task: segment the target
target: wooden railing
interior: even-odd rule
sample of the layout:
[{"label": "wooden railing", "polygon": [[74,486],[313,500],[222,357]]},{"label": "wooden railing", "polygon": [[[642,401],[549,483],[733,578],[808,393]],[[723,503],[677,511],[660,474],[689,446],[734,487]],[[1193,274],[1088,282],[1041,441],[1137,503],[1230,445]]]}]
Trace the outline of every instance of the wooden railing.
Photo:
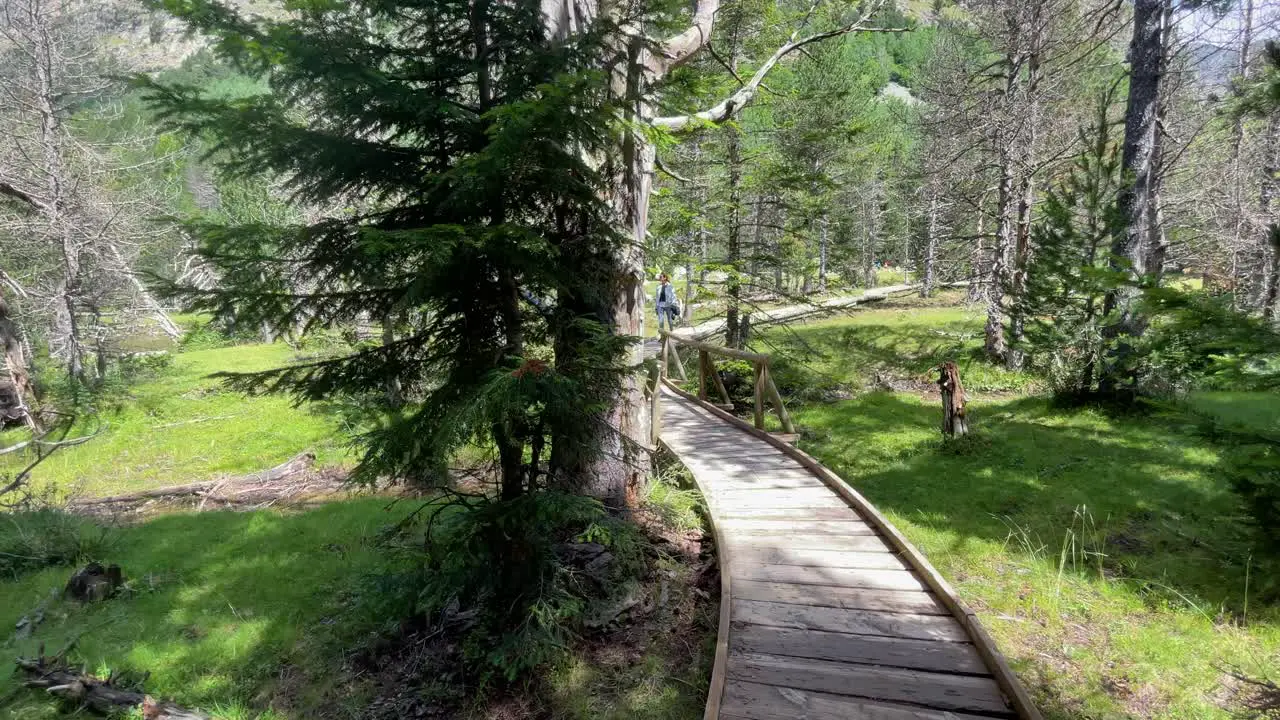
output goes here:
[{"label": "wooden railing", "polygon": [[708,402],[708,379],[723,402],[714,404],[732,412],[734,405],[716,368],[713,357],[723,357],[746,361],[753,366],[754,427],[765,430],[766,404],[771,405],[780,422],[783,432],[793,440],[795,433],[794,425],[770,372],[770,356],[706,343],[674,335],[664,330],[660,330],[661,346],[652,396],[652,439],[655,444],[661,430],[660,385],[674,367],[681,382],[688,382],[688,376],[679,353],[680,346],[696,350],[698,355],[698,398]]}]

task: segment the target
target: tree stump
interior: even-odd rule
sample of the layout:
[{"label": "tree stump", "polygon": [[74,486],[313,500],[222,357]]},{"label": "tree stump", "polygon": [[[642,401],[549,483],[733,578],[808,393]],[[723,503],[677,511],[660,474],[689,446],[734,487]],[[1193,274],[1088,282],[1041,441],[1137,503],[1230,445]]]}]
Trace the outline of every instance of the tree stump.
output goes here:
[{"label": "tree stump", "polygon": [[939,367],[940,376],[937,382],[940,388],[943,408],[943,417],[942,430],[944,435],[948,437],[954,437],[966,435],[968,431],[967,421],[965,408],[967,399],[959,377],[958,368],[954,362],[948,361]]}]

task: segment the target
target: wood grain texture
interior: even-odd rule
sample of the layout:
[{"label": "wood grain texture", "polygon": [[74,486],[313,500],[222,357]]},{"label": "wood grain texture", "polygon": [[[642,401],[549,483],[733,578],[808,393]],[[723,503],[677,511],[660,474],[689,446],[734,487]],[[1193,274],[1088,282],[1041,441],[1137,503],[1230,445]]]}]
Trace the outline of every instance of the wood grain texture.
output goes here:
[{"label": "wood grain texture", "polygon": [[930,593],[918,591],[904,591],[850,588],[754,581],[740,579],[735,582],[734,598],[738,599],[850,610],[859,609],[948,616],[949,612]]},{"label": "wood grain texture", "polygon": [[873,700],[914,704],[935,709],[986,713],[1009,713],[1008,708],[997,684],[991,678],[938,673],[769,655],[730,654],[727,675],[730,679],[804,690],[810,690]]},{"label": "wood grain texture", "polygon": [[961,627],[950,616],[928,615],[889,611],[833,608],[748,600],[733,598],[731,616],[733,625],[748,624],[866,635],[951,642],[967,642],[968,638]]},{"label": "wood grain texture", "polygon": [[942,642],[873,636],[751,625],[732,629],[730,641],[730,654],[764,654],[866,664],[941,672],[981,675],[988,674],[983,660],[971,644],[960,642]]},{"label": "wood grain texture", "polygon": [[736,563],[730,567],[730,572],[734,577],[743,579],[797,584],[892,590],[924,590],[925,586],[914,574],[906,570],[867,570],[852,568],[815,567],[750,563]]},{"label": "wood grain texture", "polygon": [[726,686],[720,720],[989,720],[990,716],[985,716],[872,701],[859,698],[792,688],[787,688],[730,679]]}]

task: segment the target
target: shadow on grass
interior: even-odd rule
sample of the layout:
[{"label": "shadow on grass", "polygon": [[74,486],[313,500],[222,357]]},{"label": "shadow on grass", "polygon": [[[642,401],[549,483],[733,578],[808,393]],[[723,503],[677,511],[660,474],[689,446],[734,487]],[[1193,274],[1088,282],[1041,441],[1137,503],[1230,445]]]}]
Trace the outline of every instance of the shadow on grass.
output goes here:
[{"label": "shadow on grass", "polygon": [[953,553],[972,540],[1006,543],[1010,551],[1054,564],[1061,562],[1064,545],[1084,561],[1064,563],[1064,570],[1097,576],[1098,572],[1135,581],[1153,598],[1188,600],[1204,610],[1237,609],[1243,604],[1250,536],[1234,494],[1215,476],[1216,450],[1167,418],[1109,418],[1095,411],[1054,409],[1041,399],[1027,398],[981,405],[970,410],[977,432],[970,442],[948,447],[939,438],[940,409],[887,393],[872,393],[856,400],[804,410],[799,418],[808,436],[803,444],[882,509],[922,526],[951,533]]},{"label": "shadow on grass", "polygon": [[[375,632],[407,614],[406,597],[373,580],[401,569],[370,541],[379,529],[410,510],[409,503],[386,512],[386,499],[366,499],[332,504],[297,514],[216,512],[166,516],[124,529],[108,561],[121,564],[132,588],[122,596],[88,607],[60,604],[34,636],[5,647],[10,655],[34,655],[43,643],[49,654],[75,640],[73,658],[84,663],[90,672],[149,673],[148,692],[186,705],[235,714],[233,708],[272,708],[275,718],[358,717],[340,671],[344,655]],[[0,586],[1,620],[12,621],[59,589],[72,569],[55,568]],[[45,697],[18,691],[0,712],[24,719],[57,715]],[[0,699],[9,695],[14,678],[0,679]]]}]

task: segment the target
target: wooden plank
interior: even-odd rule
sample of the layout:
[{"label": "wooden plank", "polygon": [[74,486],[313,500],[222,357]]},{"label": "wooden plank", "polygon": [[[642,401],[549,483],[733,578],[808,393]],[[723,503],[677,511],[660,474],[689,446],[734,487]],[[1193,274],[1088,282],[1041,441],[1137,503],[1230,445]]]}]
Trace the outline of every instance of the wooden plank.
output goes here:
[{"label": "wooden plank", "polygon": [[948,612],[931,594],[921,591],[907,591],[790,584],[736,579],[734,583],[734,599],[851,610],[858,609],[917,614],[947,616]]},{"label": "wooden plank", "polygon": [[842,535],[874,535],[875,531],[867,524],[851,517],[847,520],[839,521],[806,520],[802,521],[772,518],[719,518],[718,521],[725,527],[727,532],[734,535],[756,532],[771,534],[788,531],[799,534],[812,533],[830,533]]},{"label": "wooden plank", "polygon": [[727,502],[742,501],[763,502],[767,503],[804,501],[808,502],[819,501],[828,501],[836,503],[838,507],[849,508],[846,502],[819,481],[812,485],[777,489],[761,487],[725,486],[718,483],[713,484],[713,492]]},{"label": "wooden plank", "polygon": [[1011,710],[1005,703],[997,684],[991,678],[936,673],[807,659],[745,654],[729,658],[727,675],[730,679],[893,702],[905,702],[938,709],[990,713],[1007,713]]},{"label": "wooden plank", "polygon": [[981,657],[970,643],[944,642],[837,633],[751,625],[732,629],[730,637],[730,654],[752,653],[868,664],[940,672],[986,675],[987,669]]},{"label": "wooden plank", "polygon": [[846,696],[733,680],[726,684],[720,720],[987,720],[983,716],[871,701]]},{"label": "wooden plank", "polygon": [[731,542],[735,550],[735,556],[739,562],[766,565],[790,565],[823,568],[850,568],[896,570],[909,571],[906,565],[894,554],[887,552],[849,552],[778,547],[762,547],[757,544]]},{"label": "wooden plank", "polygon": [[818,521],[851,522],[859,522],[857,516],[846,506],[819,508],[775,508],[760,506],[751,506],[741,505],[723,509],[728,519],[739,518],[773,519],[783,521],[808,522]]},{"label": "wooden plank", "polygon": [[801,475],[759,478],[748,474],[741,474],[730,477],[717,479],[713,486],[716,491],[722,491],[726,492],[765,489],[806,488],[817,488],[829,492],[825,485],[815,477],[808,475]]},{"label": "wooden plank", "polygon": [[872,589],[901,590],[924,590],[925,586],[910,572],[903,570],[870,570],[843,568],[818,568],[802,566],[752,563],[736,563],[729,568],[734,577],[745,579],[806,585],[823,585]]},{"label": "wooden plank", "polygon": [[768,533],[763,531],[752,533],[738,533],[729,538],[728,544],[757,547],[781,547],[791,549],[800,549],[857,552],[892,552],[891,548],[878,536],[872,535],[795,534],[788,532]]},{"label": "wooden plank", "polygon": [[736,628],[742,623],[807,630],[951,642],[964,642],[968,639],[960,625],[948,616],[930,615],[872,610],[850,610],[738,599],[732,601],[731,618]]}]

